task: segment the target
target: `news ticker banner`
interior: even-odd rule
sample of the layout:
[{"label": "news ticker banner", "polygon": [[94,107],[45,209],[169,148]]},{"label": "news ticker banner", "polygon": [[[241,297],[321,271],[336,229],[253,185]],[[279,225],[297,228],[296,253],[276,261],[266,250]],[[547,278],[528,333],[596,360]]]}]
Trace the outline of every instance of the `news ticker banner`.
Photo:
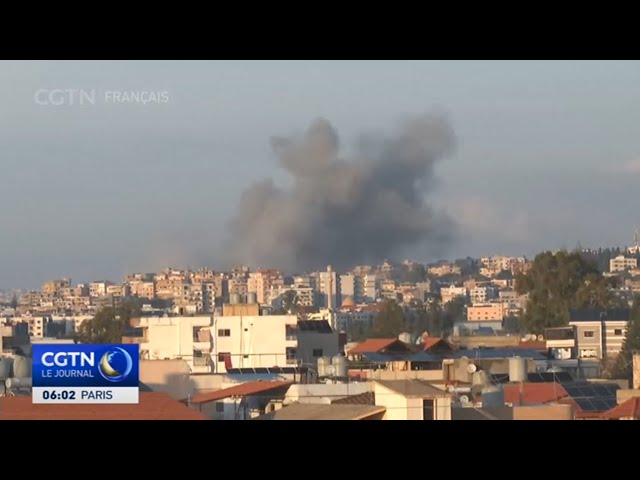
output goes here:
[{"label": "news ticker banner", "polygon": [[85,404],[139,404],[139,346],[135,344],[111,344],[107,345],[87,344],[33,344],[32,403]]}]

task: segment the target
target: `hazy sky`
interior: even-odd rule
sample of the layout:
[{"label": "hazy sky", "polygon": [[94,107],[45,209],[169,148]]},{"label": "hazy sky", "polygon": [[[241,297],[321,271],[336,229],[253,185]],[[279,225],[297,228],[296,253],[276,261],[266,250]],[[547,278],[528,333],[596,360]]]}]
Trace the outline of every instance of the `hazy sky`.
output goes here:
[{"label": "hazy sky", "polygon": [[[540,250],[568,247],[630,244],[640,220],[637,210],[640,173],[640,66],[639,62],[445,61],[273,61],[59,62],[0,62],[0,158],[2,162],[0,224],[0,288],[36,288],[47,278],[70,276],[76,282],[104,279],[118,280],[129,271],[154,271],[167,266],[216,265],[225,255],[219,246],[243,189],[264,177],[287,180],[277,168],[268,138],[306,129],[319,116],[331,122],[347,146],[359,133],[391,127],[403,116],[437,109],[447,113],[459,142],[455,154],[437,165],[437,188],[428,195],[431,202],[457,219],[460,232],[447,257],[503,253],[531,255]],[[115,103],[105,92],[167,92],[167,103]],[[75,94],[73,100],[47,95],[53,89],[80,89],[96,95],[93,104]],[[416,260],[432,260],[419,248],[407,253]],[[63,101],[62,105],[43,104],[47,100]]]}]

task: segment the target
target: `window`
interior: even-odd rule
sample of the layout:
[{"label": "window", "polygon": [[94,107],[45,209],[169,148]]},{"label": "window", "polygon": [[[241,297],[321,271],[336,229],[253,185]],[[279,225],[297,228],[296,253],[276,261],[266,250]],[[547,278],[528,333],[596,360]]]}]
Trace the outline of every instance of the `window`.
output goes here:
[{"label": "window", "polygon": [[313,357],[322,357],[323,355],[323,350],[321,349],[313,349]]},{"label": "window", "polygon": [[423,420],[435,420],[434,415],[434,405],[435,401],[432,399],[424,399],[423,402]]},{"label": "window", "polygon": [[230,329],[219,329],[218,332],[218,337],[230,337]]},{"label": "window", "polygon": [[595,332],[593,331],[585,331],[584,333],[584,337],[587,338],[593,338],[595,336]]},{"label": "window", "polygon": [[614,335],[617,336],[622,336],[623,334],[623,333],[622,329],[615,329],[614,331]]},{"label": "window", "polygon": [[230,357],[230,353],[218,353],[218,362],[225,362],[225,359],[229,357]]},{"label": "window", "polygon": [[216,412],[219,413],[224,413],[224,403],[222,402],[217,402],[216,405]]},{"label": "window", "polygon": [[297,330],[297,325],[286,325],[285,328],[285,332],[286,340],[296,340]]},{"label": "window", "polygon": [[297,348],[287,347],[286,350],[286,363],[289,364],[296,364],[297,362],[296,356],[297,354]]}]

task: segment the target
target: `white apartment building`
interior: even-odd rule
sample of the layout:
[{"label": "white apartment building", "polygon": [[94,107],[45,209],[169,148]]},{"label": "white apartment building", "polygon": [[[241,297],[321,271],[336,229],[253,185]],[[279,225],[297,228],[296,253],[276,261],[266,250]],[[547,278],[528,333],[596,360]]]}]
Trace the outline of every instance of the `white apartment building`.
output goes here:
[{"label": "white apartment building", "polygon": [[362,299],[362,279],[359,277],[350,273],[346,273],[348,274],[340,275],[340,291],[343,302],[346,297],[351,297],[356,303],[360,303]]},{"label": "white apartment building", "polygon": [[316,364],[318,357],[337,354],[339,349],[338,333],[332,331],[327,321],[299,321],[295,315],[265,315],[263,316],[225,316],[215,317],[211,332],[213,340],[213,364],[215,373],[224,373],[231,368],[258,368],[287,367],[303,364]]},{"label": "white apartment building", "polygon": [[469,294],[470,300],[473,304],[482,304],[486,303],[490,300],[496,298],[497,294],[497,290],[495,288],[486,286],[476,287],[469,290]]},{"label": "white apartment building", "polygon": [[132,320],[131,326],[143,329],[143,337],[140,343],[141,358],[150,360],[181,359],[187,363],[193,373],[211,373],[211,359],[210,354],[212,349],[210,328],[213,322],[212,316],[193,316],[187,317],[175,316],[173,317],[143,317]]},{"label": "white apartment building", "polygon": [[468,293],[466,287],[456,287],[452,285],[441,289],[440,293],[443,305],[459,297],[465,297],[466,299]]},{"label": "white apartment building", "polygon": [[610,272],[619,272],[627,270],[634,270],[638,268],[638,262],[636,258],[628,258],[623,255],[610,259]]},{"label": "white apartment building", "polygon": [[107,287],[112,285],[112,282],[91,282],[89,285],[89,292],[91,297],[101,297],[107,295]]}]

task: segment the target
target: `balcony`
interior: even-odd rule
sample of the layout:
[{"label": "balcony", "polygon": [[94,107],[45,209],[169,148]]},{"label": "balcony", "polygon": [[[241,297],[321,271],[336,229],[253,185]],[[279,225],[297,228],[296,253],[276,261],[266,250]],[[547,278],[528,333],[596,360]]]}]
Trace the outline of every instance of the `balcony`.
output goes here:
[{"label": "balcony", "polygon": [[565,339],[551,340],[547,339],[546,344],[547,348],[573,348],[577,345],[575,339]]},{"label": "balcony", "polygon": [[193,359],[193,363],[194,367],[202,367],[209,366],[211,363],[210,357],[208,356],[199,357],[194,355]]},{"label": "balcony", "polygon": [[211,349],[211,343],[208,341],[194,341],[193,345],[193,349],[199,351],[204,351],[209,352]]}]

